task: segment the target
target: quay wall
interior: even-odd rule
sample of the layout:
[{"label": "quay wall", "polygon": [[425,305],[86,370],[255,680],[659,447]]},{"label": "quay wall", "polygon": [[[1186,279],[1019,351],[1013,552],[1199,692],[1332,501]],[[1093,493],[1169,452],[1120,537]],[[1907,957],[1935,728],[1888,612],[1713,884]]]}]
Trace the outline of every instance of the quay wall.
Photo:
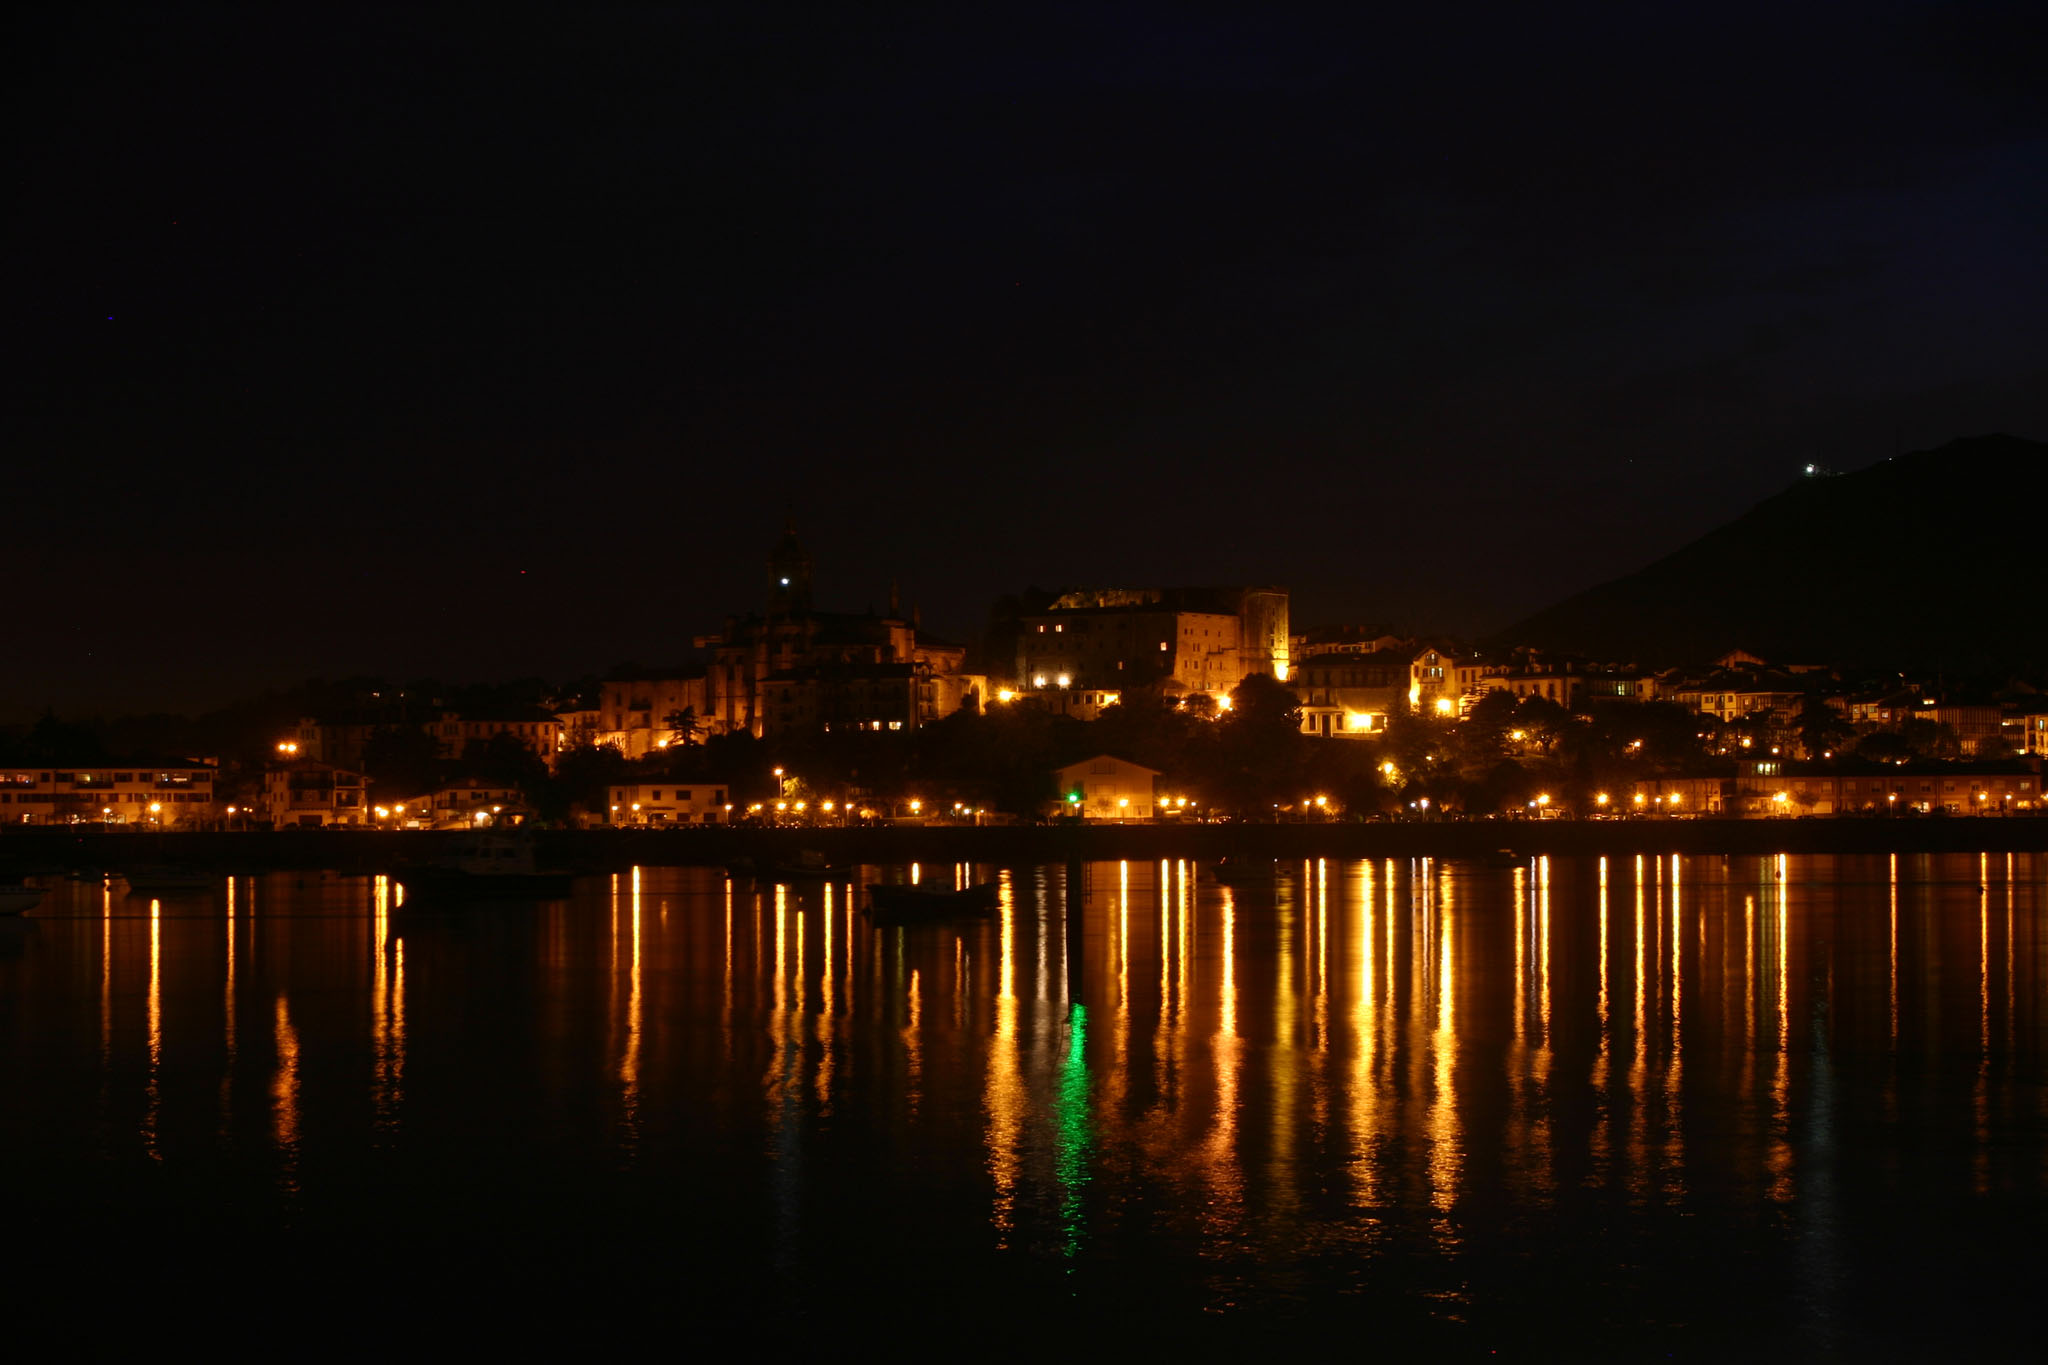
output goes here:
[{"label": "quay wall", "polygon": [[[2048,817],[1922,818],[1741,819],[1180,825],[970,826],[939,825],[821,829],[702,828],[667,830],[542,830],[537,833],[542,866],[595,871],[644,866],[718,865],[744,858],[769,863],[814,850],[834,865],[956,861],[1012,866],[1097,860],[1489,857],[1505,851],[1521,856],[1700,854],[1767,855],[1782,853],[1850,854],[2048,851]],[[236,831],[147,834],[61,827],[0,829],[0,878],[48,871],[113,869],[161,863],[239,873],[286,867],[382,872],[433,856],[461,833],[326,830]]]}]

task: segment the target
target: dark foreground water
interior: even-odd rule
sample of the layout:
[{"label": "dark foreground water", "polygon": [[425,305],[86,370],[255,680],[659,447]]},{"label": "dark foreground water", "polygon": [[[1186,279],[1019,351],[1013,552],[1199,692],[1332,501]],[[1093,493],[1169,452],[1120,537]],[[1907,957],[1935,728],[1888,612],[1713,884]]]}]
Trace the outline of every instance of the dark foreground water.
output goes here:
[{"label": "dark foreground water", "polygon": [[400,907],[383,879],[277,873],[156,900],[100,883],[62,882],[26,922],[0,923],[0,1182],[14,1308],[90,1344],[489,1349],[543,1344],[987,1355],[1139,1344],[1207,1353],[1299,1338],[1462,1355],[1895,1355],[2035,1340],[2048,1230],[2042,855],[1536,860],[1520,865],[1335,861],[1290,865],[1267,887],[1222,889],[1184,863],[920,870],[925,878],[1001,876],[1001,915],[966,925],[873,930],[840,886],[776,890],[703,869],[654,868],[581,882],[569,902],[456,912]]}]

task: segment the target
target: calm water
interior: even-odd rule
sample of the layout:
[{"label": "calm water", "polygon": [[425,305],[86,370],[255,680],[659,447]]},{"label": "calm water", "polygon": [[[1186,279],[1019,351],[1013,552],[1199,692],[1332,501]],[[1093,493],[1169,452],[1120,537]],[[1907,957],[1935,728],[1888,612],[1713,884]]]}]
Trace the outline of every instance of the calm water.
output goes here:
[{"label": "calm water", "polygon": [[69,881],[0,939],[0,1141],[16,1293],[61,1296],[101,1328],[266,1339],[291,1350],[334,1334],[446,1331],[465,1339],[626,1339],[643,1330],[746,1326],[757,1349],[827,1341],[978,1350],[1130,1336],[1200,1346],[1310,1332],[1457,1354],[1913,1352],[2030,1329],[2048,1222],[2043,1010],[2045,857],[1532,860],[1524,865],[1334,861],[1289,866],[1268,888],[1222,889],[1184,863],[920,871],[924,879],[1001,876],[1004,909],[987,923],[871,930],[840,887],[758,888],[709,869],[652,868],[579,882],[573,900],[524,909],[408,910],[382,879],[291,873],[225,880],[211,893],[154,899]]}]

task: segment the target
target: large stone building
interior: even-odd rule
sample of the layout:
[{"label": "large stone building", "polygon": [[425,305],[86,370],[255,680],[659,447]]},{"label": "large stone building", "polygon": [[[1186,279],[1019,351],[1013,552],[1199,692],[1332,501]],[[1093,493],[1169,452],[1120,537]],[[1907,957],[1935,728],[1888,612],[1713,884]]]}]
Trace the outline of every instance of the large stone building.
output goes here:
[{"label": "large stone building", "polygon": [[1391,715],[1404,703],[1415,654],[1397,646],[1367,652],[1337,651],[1319,652],[1297,662],[1290,682],[1300,700],[1303,732],[1324,737],[1364,737],[1384,733]]},{"label": "large stone building", "polygon": [[1018,689],[1026,693],[1065,688],[1124,690],[1153,686],[1170,696],[1205,693],[1224,698],[1248,675],[1262,674],[1286,681],[1291,663],[1287,592],[1272,587],[1078,590],[1057,598],[1046,610],[1020,615],[1015,666]]},{"label": "large stone building", "polygon": [[822,729],[913,730],[967,705],[978,709],[987,694],[986,678],[964,672],[966,649],[923,633],[915,613],[902,615],[892,592],[888,615],[823,611],[812,605],[813,561],[790,527],[769,556],[767,606],[763,613],[731,618],[720,633],[698,637],[694,643],[713,655],[702,679],[701,717],[711,732],[747,731],[757,736]]},{"label": "large stone building", "polygon": [[677,743],[687,743],[713,729],[709,719],[706,680],[703,674],[676,670],[645,677],[613,677],[600,682],[598,713],[590,742],[613,746],[628,758],[638,759]]}]

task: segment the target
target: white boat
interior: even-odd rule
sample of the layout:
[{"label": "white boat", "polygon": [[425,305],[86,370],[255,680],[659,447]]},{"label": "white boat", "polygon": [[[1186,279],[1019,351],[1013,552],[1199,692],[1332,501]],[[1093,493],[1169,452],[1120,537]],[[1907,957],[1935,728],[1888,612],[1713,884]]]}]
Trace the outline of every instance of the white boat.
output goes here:
[{"label": "white boat", "polygon": [[45,892],[40,888],[23,885],[0,885],[0,916],[17,915],[35,907],[43,899]]}]

